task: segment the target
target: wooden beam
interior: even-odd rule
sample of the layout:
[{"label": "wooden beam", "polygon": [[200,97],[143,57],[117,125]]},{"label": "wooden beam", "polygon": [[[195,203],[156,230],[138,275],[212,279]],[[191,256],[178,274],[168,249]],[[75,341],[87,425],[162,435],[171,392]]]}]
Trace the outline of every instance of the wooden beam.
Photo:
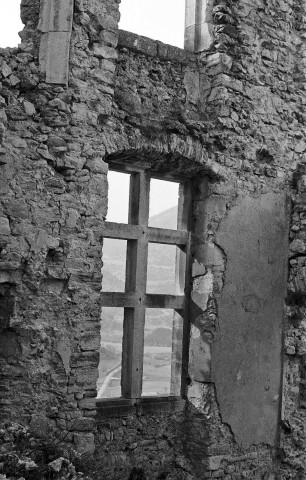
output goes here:
[{"label": "wooden beam", "polygon": [[129,224],[140,225],[144,227],[148,225],[149,211],[150,180],[149,176],[148,176],[144,170],[140,172],[131,174],[130,188],[129,209]]},{"label": "wooden beam", "polygon": [[108,307],[132,307],[136,308],[141,306],[141,298],[135,293],[113,292],[101,292],[101,306]]},{"label": "wooden beam", "polygon": [[183,312],[174,311],[173,317],[172,340],[171,365],[171,373],[170,394],[174,396],[178,396],[181,394],[182,380],[183,351],[183,341],[184,323]]},{"label": "wooden beam", "polygon": [[146,308],[161,308],[181,310],[184,309],[185,301],[185,296],[161,295],[163,294],[146,294],[144,297],[143,303]]},{"label": "wooden beam", "polygon": [[151,294],[146,294],[141,296],[135,293],[115,292],[101,292],[101,306],[108,307],[119,307],[138,308],[142,307],[149,308],[163,308],[180,310],[184,310],[185,300],[185,295],[177,296],[173,295]]},{"label": "wooden beam", "polygon": [[[190,258],[191,252],[191,234],[188,232],[188,240],[184,250],[177,248],[176,261],[176,271],[175,275],[176,283],[176,290],[178,294],[184,294],[185,302],[182,314],[183,319],[178,311],[174,312],[173,320],[172,339],[171,379],[170,391],[172,395],[180,395],[185,396],[186,384],[188,373],[188,355],[190,330],[189,319],[189,301],[191,286],[190,282],[191,276],[191,262]],[[192,187],[191,182],[180,183],[179,192],[178,212],[177,225],[179,230],[183,230],[190,231],[192,227]]]},{"label": "wooden beam", "polygon": [[105,223],[100,230],[101,235],[106,238],[133,240],[137,240],[144,236],[147,236],[147,241],[154,243],[181,245],[183,246],[187,244],[188,240],[188,232],[184,231],[166,229],[129,224],[124,224],[112,222],[105,222]]},{"label": "wooden beam", "polygon": [[143,230],[140,226],[136,225],[123,224],[119,223],[111,222],[105,222],[105,223],[100,230],[101,235],[106,238],[121,239],[132,240],[132,239],[136,240],[140,238],[143,234]]},{"label": "wooden beam", "polygon": [[[122,389],[122,396],[129,398],[137,398],[141,396],[143,375],[144,325],[145,327],[145,308],[142,304],[141,308],[125,309],[124,320],[123,351],[123,364],[121,381]],[[147,270],[148,246],[147,235],[145,234],[137,240],[127,240],[126,287],[126,292],[134,292],[142,299],[146,292]],[[149,208],[149,191],[150,183],[149,178],[145,172],[131,173],[130,184],[129,215],[128,222],[133,225],[140,225],[145,230],[148,224]]]},{"label": "wooden beam", "polygon": [[148,227],[147,232],[149,242],[154,243],[168,244],[179,245],[186,245],[188,241],[188,232],[184,231],[165,229],[160,228]]},{"label": "wooden beam", "polygon": [[134,309],[126,308],[124,311],[123,347],[122,354],[122,367],[121,384],[122,396],[126,398],[138,398],[141,396],[143,375],[143,360],[144,340],[145,308],[140,308]]}]

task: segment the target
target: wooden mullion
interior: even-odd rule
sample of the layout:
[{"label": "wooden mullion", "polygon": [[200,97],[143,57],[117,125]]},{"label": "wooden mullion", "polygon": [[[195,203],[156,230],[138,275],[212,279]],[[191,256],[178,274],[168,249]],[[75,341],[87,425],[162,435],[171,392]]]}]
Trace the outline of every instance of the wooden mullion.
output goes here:
[{"label": "wooden mullion", "polygon": [[[146,289],[147,271],[148,243],[148,238],[145,229],[148,225],[149,209],[149,178],[145,172],[141,171],[140,172],[131,174],[130,187],[129,216],[129,224],[134,225],[138,225],[143,228],[143,235],[136,240],[128,240],[127,245],[126,284],[126,292],[135,293],[141,302],[145,294]],[[144,327],[145,325],[145,308],[142,304],[141,306],[133,309],[125,308],[124,315],[123,356],[122,375],[121,379],[122,391],[122,395],[127,398],[138,398],[141,396],[143,372]]]},{"label": "wooden mullion", "polygon": [[122,365],[121,387],[122,391],[122,396],[126,398],[140,398],[142,388],[143,366],[144,331],[145,315],[145,310],[142,306],[141,308],[124,308],[124,325],[123,342]]},{"label": "wooden mullion", "polygon": [[173,316],[172,341],[171,364],[171,371],[170,394],[172,396],[178,396],[181,394],[182,384],[182,377],[183,355],[183,342],[184,320],[184,311],[175,310]]},{"label": "wooden mullion", "polygon": [[165,181],[177,183],[181,183],[182,181],[182,176],[180,175],[170,174],[165,172],[161,173],[155,172],[150,172],[151,178],[158,179]]},{"label": "wooden mullion", "polygon": [[[177,247],[175,274],[176,290],[177,295],[185,293],[185,299],[184,310],[180,313],[175,310],[173,318],[172,341],[171,379],[170,391],[171,395],[184,395],[185,393],[188,363],[186,359],[188,354],[188,350],[189,344],[188,340],[189,332],[189,323],[188,316],[190,288],[189,284],[190,266],[190,234],[188,234],[188,240],[184,249]],[[187,231],[191,229],[192,207],[192,199],[191,182],[181,183],[179,189],[179,195],[177,225],[178,229]]]},{"label": "wooden mullion", "polygon": [[136,225],[142,228],[143,234],[137,240],[128,240],[127,245],[126,278],[126,292],[136,292],[143,296],[146,290],[147,268],[148,246],[148,240],[145,228],[148,224],[149,208],[149,179],[145,172],[131,174],[129,211],[129,223],[133,227]]},{"label": "wooden mullion", "polygon": [[131,174],[130,187],[129,212],[129,224],[140,225],[144,227],[148,225],[149,211],[149,193],[150,181],[149,177],[143,170],[142,172],[136,173]]},{"label": "wooden mullion", "polygon": [[[188,243],[186,247],[186,257],[185,280],[185,302],[183,314],[183,333],[182,337],[183,341],[182,348],[182,362],[181,373],[182,377],[181,390],[181,394],[184,398],[186,395],[186,391],[188,375],[189,344],[190,330],[190,323],[189,319],[190,309],[190,301],[192,285],[191,283],[192,275],[192,263],[191,252],[192,236],[190,232]],[[192,205],[190,205],[190,210],[192,209]]]},{"label": "wooden mullion", "polygon": [[136,172],[142,172],[150,168],[150,163],[146,163],[144,162],[140,165],[131,164],[125,163],[118,161],[116,162],[115,160],[109,162],[109,169],[115,171],[122,173],[132,174]]},{"label": "wooden mullion", "polygon": [[178,215],[177,220],[177,230],[190,231],[192,226],[192,185],[190,181],[180,184],[179,189]]}]

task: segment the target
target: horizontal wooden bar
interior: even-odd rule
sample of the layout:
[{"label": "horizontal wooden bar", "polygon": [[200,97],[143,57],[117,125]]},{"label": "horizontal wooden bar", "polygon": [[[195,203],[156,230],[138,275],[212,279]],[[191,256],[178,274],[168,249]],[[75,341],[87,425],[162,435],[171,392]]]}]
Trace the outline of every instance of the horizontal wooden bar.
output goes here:
[{"label": "horizontal wooden bar", "polygon": [[132,164],[125,163],[119,160],[118,161],[114,160],[106,161],[109,166],[109,170],[116,171],[120,173],[126,173],[128,174],[133,173],[137,173],[142,172],[150,168],[150,163],[141,161],[143,162],[142,163],[138,165],[132,163]]},{"label": "horizontal wooden bar", "polygon": [[151,227],[148,227],[147,230],[148,241],[154,243],[168,244],[179,245],[185,245],[188,243],[188,239],[189,233],[186,231],[174,230]]},{"label": "horizontal wooden bar", "polygon": [[192,174],[188,175],[184,174],[184,178],[180,175],[165,173],[167,172],[161,173],[156,172],[151,170],[148,172],[151,178],[157,179],[165,181],[178,183],[181,184],[185,184],[191,180],[192,176]]},{"label": "horizontal wooden bar", "polygon": [[134,293],[116,292],[101,292],[101,306],[108,307],[119,307],[136,308],[141,306],[141,298],[138,294]]},{"label": "horizontal wooden bar", "polygon": [[187,231],[179,230],[174,230],[152,227],[143,227],[139,225],[115,223],[116,222],[105,222],[100,231],[101,235],[106,238],[122,239],[129,240],[138,240],[142,237],[146,237],[149,242],[153,243],[170,244],[182,246],[187,244],[189,234]]},{"label": "horizontal wooden bar", "polygon": [[105,222],[101,229],[101,233],[103,237],[108,238],[120,239],[133,240],[137,240],[143,235],[143,231],[142,227],[138,225],[124,224],[112,222]]},{"label": "horizontal wooden bar", "polygon": [[145,308],[166,308],[180,310],[184,308],[185,300],[185,296],[164,295],[158,294],[146,294],[143,301]]},{"label": "horizontal wooden bar", "polygon": [[138,294],[134,293],[116,292],[101,292],[101,306],[108,307],[115,307],[138,308],[142,306],[146,308],[167,308],[171,309],[180,310],[184,309],[185,300],[185,296],[166,295],[158,294],[146,294],[142,296]]}]

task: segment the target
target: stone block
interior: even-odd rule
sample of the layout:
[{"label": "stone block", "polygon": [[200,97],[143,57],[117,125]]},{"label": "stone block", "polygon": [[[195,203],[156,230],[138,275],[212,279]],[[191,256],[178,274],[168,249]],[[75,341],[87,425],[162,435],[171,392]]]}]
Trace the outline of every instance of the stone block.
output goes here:
[{"label": "stone block", "polygon": [[23,104],[25,111],[29,116],[32,116],[36,114],[36,109],[32,102],[26,101],[24,101]]},{"label": "stone block", "polygon": [[7,217],[0,217],[0,235],[10,235],[11,231],[9,221]]},{"label": "stone block", "polygon": [[100,40],[106,44],[107,45],[114,47],[116,47],[118,43],[118,34],[116,33],[105,30],[102,30],[100,34]]},{"label": "stone block", "polygon": [[80,337],[80,342],[81,350],[84,351],[90,351],[99,349],[100,345],[100,339],[99,335],[95,332],[84,332]]},{"label": "stone block", "polygon": [[296,239],[291,242],[290,247],[291,252],[293,252],[293,254],[298,253],[304,253],[306,249],[305,243],[303,240],[299,239]]},{"label": "stone block", "polygon": [[223,456],[217,455],[219,456],[212,456],[208,457],[208,470],[214,471],[219,469],[221,465],[222,459],[223,461]]},{"label": "stone block", "polygon": [[95,451],[95,447],[94,434],[92,433],[83,433],[81,434],[74,434],[73,441],[74,439],[74,444],[76,447],[77,452],[80,454],[93,454]]},{"label": "stone block", "polygon": [[79,401],[79,406],[81,409],[88,410],[95,410],[96,408],[96,402],[95,398],[83,398],[83,399]]},{"label": "stone block", "polygon": [[84,417],[82,417],[77,419],[73,422],[72,429],[74,431],[93,431],[95,428],[95,420],[92,418]]},{"label": "stone block", "polygon": [[118,56],[117,50],[114,48],[106,45],[102,45],[95,43],[93,47],[93,55],[99,58],[108,59],[116,59]]},{"label": "stone block", "polygon": [[221,53],[219,52],[207,56],[207,67],[209,71],[209,75],[213,76],[217,75],[221,73],[226,73],[230,71],[232,66],[233,61],[231,57],[225,53]]},{"label": "stone block", "polygon": [[157,56],[157,42],[151,39],[137,35],[133,33],[121,30],[119,32],[119,39],[118,43],[119,47],[125,47],[138,52],[151,56]]},{"label": "stone block", "polygon": [[6,213],[11,217],[15,217],[21,219],[27,219],[29,216],[29,209],[28,207],[23,201],[19,200],[10,200],[6,209]]},{"label": "stone block", "polygon": [[118,29],[118,23],[114,17],[115,16],[104,14],[102,15],[97,15],[97,19],[102,29],[108,32],[112,32],[117,33]]},{"label": "stone block", "polygon": [[101,159],[96,158],[87,160],[85,166],[86,168],[93,173],[107,174],[108,172],[108,164]]}]

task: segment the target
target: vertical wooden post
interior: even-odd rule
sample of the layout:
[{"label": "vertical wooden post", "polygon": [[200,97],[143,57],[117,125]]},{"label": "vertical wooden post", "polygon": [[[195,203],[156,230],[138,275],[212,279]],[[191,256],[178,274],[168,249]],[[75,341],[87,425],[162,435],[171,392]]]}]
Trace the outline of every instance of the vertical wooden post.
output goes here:
[{"label": "vertical wooden post", "polygon": [[[176,262],[176,294],[180,294],[185,293],[185,306],[184,311],[175,311],[173,319],[172,342],[171,375],[170,395],[180,396],[181,392],[184,396],[185,384],[184,378],[187,376],[187,367],[185,358],[186,348],[188,352],[189,323],[188,314],[189,305],[187,300],[189,296],[190,288],[189,282],[190,276],[190,264],[189,260],[190,254],[190,240],[184,249],[177,247]],[[180,184],[179,191],[178,213],[177,230],[190,231],[192,220],[192,195],[190,182],[186,183]]]},{"label": "vertical wooden post", "polygon": [[144,228],[143,237],[137,240],[128,240],[127,245],[126,284],[126,292],[136,292],[141,300],[140,307],[131,309],[125,307],[124,320],[122,376],[121,378],[122,392],[122,396],[128,398],[137,398],[141,396],[143,372],[144,326],[145,328],[145,308],[142,301],[146,292],[147,270],[148,240],[145,230],[148,224],[149,212],[149,178],[144,170],[143,171],[131,174],[129,212],[129,224],[139,225]]}]

